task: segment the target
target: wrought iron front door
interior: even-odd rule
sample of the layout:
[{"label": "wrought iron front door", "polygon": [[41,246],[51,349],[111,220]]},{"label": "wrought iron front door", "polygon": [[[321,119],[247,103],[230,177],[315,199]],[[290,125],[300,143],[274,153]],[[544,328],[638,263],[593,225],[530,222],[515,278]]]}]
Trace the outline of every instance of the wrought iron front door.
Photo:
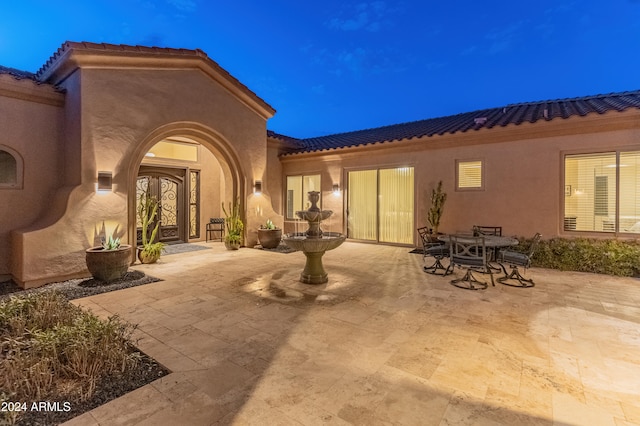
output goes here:
[{"label": "wrought iron front door", "polygon": [[[150,196],[156,197],[159,203],[158,214],[156,220],[160,220],[160,225],[157,239],[162,242],[169,243],[182,242],[186,241],[185,236],[185,227],[186,229],[184,202],[185,204],[184,191],[184,181],[185,171],[181,169],[162,169],[141,167],[137,181],[137,199],[139,200],[141,194],[148,190]],[[138,228],[138,240],[140,243],[141,237],[141,223],[140,218],[137,218]]]}]

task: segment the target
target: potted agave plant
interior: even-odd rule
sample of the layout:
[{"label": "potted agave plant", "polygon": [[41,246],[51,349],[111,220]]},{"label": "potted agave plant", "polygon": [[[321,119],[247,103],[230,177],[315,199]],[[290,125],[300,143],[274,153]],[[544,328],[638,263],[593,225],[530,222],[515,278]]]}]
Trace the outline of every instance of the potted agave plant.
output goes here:
[{"label": "potted agave plant", "polygon": [[97,280],[102,281],[107,283],[122,278],[126,273],[131,262],[131,245],[120,244],[120,239],[110,236],[102,241],[102,245],[90,248],[86,250],[86,257],[85,257],[87,268],[93,277]]},{"label": "potted agave plant", "polygon": [[244,225],[240,217],[240,207],[237,201],[234,203],[229,202],[228,212],[223,203],[222,205],[222,209],[225,216],[225,226],[226,230],[225,241],[225,247],[229,250],[238,250],[242,244]]},{"label": "potted agave plant", "polygon": [[160,224],[159,219],[149,234],[150,228],[158,214],[158,209],[159,205],[157,199],[145,191],[140,196],[138,204],[138,216],[142,225],[142,244],[138,249],[138,258],[142,264],[148,264],[154,263],[159,259],[166,244],[161,242],[155,242]]},{"label": "potted agave plant", "polygon": [[276,226],[274,224],[269,218],[264,226],[262,224],[258,230],[258,236],[259,242],[262,247],[266,249],[272,249],[277,248],[280,243],[282,236],[282,230]]}]

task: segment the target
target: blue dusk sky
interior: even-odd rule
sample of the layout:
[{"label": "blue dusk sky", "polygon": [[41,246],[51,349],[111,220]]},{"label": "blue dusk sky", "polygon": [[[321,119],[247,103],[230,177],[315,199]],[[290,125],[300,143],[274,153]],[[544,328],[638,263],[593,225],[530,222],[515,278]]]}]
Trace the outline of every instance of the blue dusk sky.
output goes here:
[{"label": "blue dusk sky", "polygon": [[640,0],[525,2],[510,0],[464,1],[337,1],[159,0],[23,1],[4,2],[0,10],[0,65],[36,72],[65,40],[195,49],[199,48],[278,111],[267,124],[268,129],[293,137],[305,138],[400,123],[517,103],[640,89]]}]

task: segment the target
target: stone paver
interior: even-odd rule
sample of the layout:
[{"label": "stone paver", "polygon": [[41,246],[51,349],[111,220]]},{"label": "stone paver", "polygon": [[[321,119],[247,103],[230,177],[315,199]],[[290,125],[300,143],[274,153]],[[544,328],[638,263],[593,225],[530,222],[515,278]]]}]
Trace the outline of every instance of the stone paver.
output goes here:
[{"label": "stone paver", "polygon": [[444,278],[422,273],[422,256],[408,253],[410,249],[348,242],[323,257],[330,283],[311,287],[297,281],[305,260],[301,253],[282,254],[250,249],[226,251],[222,243],[202,243],[210,249],[162,257],[158,264],[133,266],[164,281],[76,301],[102,316],[116,314],[138,326],[139,348],[173,371],[170,375],[72,420],[68,425],[211,425],[215,424],[256,425],[376,424],[399,425],[553,425],[640,425],[640,283],[637,279],[537,269],[526,271],[536,280],[535,288],[519,289],[500,285],[476,292],[455,288]]}]

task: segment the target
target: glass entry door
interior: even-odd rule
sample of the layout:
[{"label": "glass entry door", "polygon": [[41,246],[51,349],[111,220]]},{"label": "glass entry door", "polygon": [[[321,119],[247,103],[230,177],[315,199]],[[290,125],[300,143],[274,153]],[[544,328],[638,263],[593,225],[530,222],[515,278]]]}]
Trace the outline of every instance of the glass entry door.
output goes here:
[{"label": "glass entry door", "polygon": [[347,224],[347,234],[349,238],[368,241],[403,244],[413,244],[414,228],[414,171],[412,167],[355,171],[348,173]]}]

